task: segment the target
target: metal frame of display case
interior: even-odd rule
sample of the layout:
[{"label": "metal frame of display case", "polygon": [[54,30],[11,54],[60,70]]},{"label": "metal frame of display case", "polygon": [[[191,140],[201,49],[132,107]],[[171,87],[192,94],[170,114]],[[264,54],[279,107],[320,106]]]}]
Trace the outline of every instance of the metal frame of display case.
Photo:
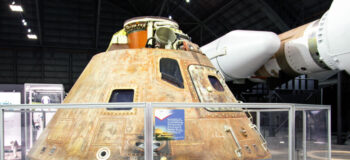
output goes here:
[{"label": "metal frame of display case", "polygon": [[[64,98],[64,88],[63,84],[54,84],[36,83],[25,83],[24,86],[24,100],[25,104],[31,104],[33,102],[30,100],[32,96],[31,93],[35,90],[41,90],[39,91],[43,92],[60,93],[61,97],[60,99],[60,103],[62,103]],[[29,94],[27,98],[27,93]],[[28,99],[28,103],[27,102]]]},{"label": "metal frame of display case", "polygon": [[298,104],[276,103],[153,103],[149,102],[147,103],[114,103],[92,104],[61,104],[39,105],[0,105],[0,159],[3,160],[4,158],[4,112],[10,112],[24,110],[31,112],[33,112],[28,110],[39,109],[72,109],[77,108],[81,109],[112,108],[144,108],[144,132],[145,138],[144,155],[146,160],[153,160],[153,117],[154,119],[153,109],[160,108],[196,108],[211,107],[215,108],[217,107],[224,108],[228,107],[235,108],[241,108],[246,109],[243,111],[256,112],[257,122],[257,126],[260,130],[260,113],[263,112],[283,111],[288,112],[288,159],[292,160],[296,158],[295,151],[295,130],[295,121],[296,111],[303,111],[303,147],[304,159],[306,160],[306,111],[313,110],[327,110],[327,121],[328,155],[328,159],[331,159],[331,114],[329,105],[320,105]]}]

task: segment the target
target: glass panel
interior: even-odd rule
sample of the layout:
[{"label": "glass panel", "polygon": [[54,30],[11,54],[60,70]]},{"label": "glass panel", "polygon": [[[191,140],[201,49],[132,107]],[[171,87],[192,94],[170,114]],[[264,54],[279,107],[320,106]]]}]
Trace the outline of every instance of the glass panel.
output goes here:
[{"label": "glass panel", "polygon": [[45,126],[42,128],[44,128],[48,125],[50,121],[53,117],[54,116],[56,111],[46,111],[48,112],[44,112],[42,113],[46,116],[44,116],[45,118],[44,122]]},{"label": "glass panel", "polygon": [[61,98],[62,93],[45,92],[39,92],[33,91],[31,96],[32,100],[31,98],[31,104],[44,104],[57,103],[61,103],[62,96]]},{"label": "glass panel", "polygon": [[307,159],[309,160],[316,159],[314,160],[323,159],[327,159],[328,157],[328,123],[327,121],[328,117],[327,110],[315,110],[311,111],[306,111],[306,139]]},{"label": "glass panel", "polygon": [[295,153],[296,159],[303,159],[304,155],[303,144],[303,111],[296,111],[295,114],[295,137]]},{"label": "glass panel", "polygon": [[288,112],[286,111],[277,111],[275,112],[261,112],[260,115],[260,131],[265,138],[267,142],[267,145],[272,155],[272,159],[282,159],[280,160],[288,159],[288,122],[289,124],[288,116]]},{"label": "glass panel", "polygon": [[180,69],[177,61],[173,59],[167,58],[162,58],[160,61],[160,72],[162,73],[162,77],[161,78],[166,81],[180,88],[184,88],[182,74],[181,76],[181,71]]},{"label": "glass panel", "polygon": [[[21,116],[24,116],[24,112],[22,115],[18,110],[10,109],[13,111],[10,113],[5,113],[3,114],[4,136],[4,157],[7,158],[11,155],[15,158],[15,157],[20,158],[21,155],[16,152],[20,150],[21,142]],[[19,104],[21,103],[21,93],[19,92],[0,92],[0,105],[4,105]]]},{"label": "glass panel", "polygon": [[20,151],[21,147],[21,114],[20,112],[16,112],[6,113],[5,111],[4,116],[4,145],[5,159],[17,159],[15,158],[21,159],[21,155]]},{"label": "glass panel", "polygon": [[208,77],[211,84],[216,90],[220,91],[224,91],[224,89],[221,83],[220,82],[216,77],[212,76],[209,75]]},{"label": "glass panel", "polygon": [[43,104],[60,103],[62,102],[64,93],[64,89],[62,84],[36,84],[26,83],[25,86],[25,94],[26,104]]},{"label": "glass panel", "polygon": [[35,111],[34,109],[30,111],[28,110],[10,109],[12,110],[5,110],[4,115],[4,137],[5,159],[23,159],[22,156],[27,154],[30,149],[33,145],[38,139],[40,135],[46,127],[49,122],[52,118],[55,112],[56,111]]},{"label": "glass panel", "polygon": [[[97,157],[101,159],[136,159],[144,159],[144,108],[134,108],[130,106],[133,110],[127,114],[117,114],[121,112],[115,112],[107,111],[102,108],[97,109],[61,109],[57,110],[55,119],[48,124],[51,126],[40,131],[39,129],[44,126],[43,117],[44,113],[32,110],[4,110],[5,122],[4,134],[5,140],[4,145],[4,149],[5,160],[34,159],[93,159]],[[53,112],[45,112],[46,118],[52,117]],[[72,151],[69,156],[66,151],[68,150]],[[20,118],[22,114],[29,117]],[[118,107],[113,104],[110,108]],[[77,107],[72,104],[72,108]]]},{"label": "glass panel", "polygon": [[[132,106],[126,106],[134,109],[126,111],[107,111],[104,103],[103,108],[95,108],[91,106],[87,109],[79,109],[73,107],[83,107],[79,105],[72,105],[72,109],[61,109],[57,110],[55,118],[50,122],[49,127],[45,128],[54,111],[47,111],[43,109],[16,109],[8,108],[4,109],[4,151],[5,159],[23,159],[29,154],[26,159],[68,159],[65,150],[72,151],[70,158],[85,159],[99,157],[113,159],[144,159],[144,150],[145,146],[144,139],[144,109]],[[157,104],[153,114],[159,109],[174,110],[183,110],[175,113],[183,113],[183,122],[179,116],[173,117],[166,115],[158,119],[172,118],[166,124],[171,127],[159,130],[158,123],[154,116],[153,126],[147,129],[153,129],[153,154],[155,160],[165,158],[174,160],[185,159],[271,159],[265,148],[271,153],[273,159],[288,159],[288,112],[283,109],[276,109],[276,104],[269,108],[271,104],[250,104],[233,104],[228,106],[235,108],[247,108],[260,112],[259,116],[252,112],[253,119],[260,117],[260,130],[265,139],[260,137],[255,125],[251,123],[244,112],[233,112],[231,108],[225,109],[228,105],[222,105],[215,111],[209,111],[204,108],[216,108],[216,105],[204,105],[199,108],[186,107],[168,108],[174,103],[164,104],[151,103],[152,107]],[[296,118],[291,119],[295,125],[295,147],[295,159],[328,159],[328,110],[296,110]],[[122,108],[116,102],[106,108]],[[306,150],[301,150],[302,146],[306,146]],[[264,139],[268,142],[266,147]],[[302,138],[307,138],[304,143]],[[306,132],[302,134],[304,128]],[[305,152],[307,157],[303,157]]]},{"label": "glass panel", "polygon": [[246,112],[248,113],[247,116],[250,117],[251,117],[251,122],[252,120],[253,124],[257,125],[258,124],[257,119],[257,112]]},{"label": "glass panel", "polygon": [[[219,159],[270,159],[270,154],[268,153],[265,141],[262,137],[254,124],[253,125],[244,112],[231,112],[219,111],[213,112],[209,111],[204,108],[167,108],[155,108],[153,112],[154,114],[154,134],[153,136],[156,141],[153,142],[155,152],[154,155],[154,159],[157,160],[164,158],[176,160],[185,159],[202,159],[200,160]],[[225,106],[220,108],[224,110]],[[211,109],[216,107],[210,106]]]}]

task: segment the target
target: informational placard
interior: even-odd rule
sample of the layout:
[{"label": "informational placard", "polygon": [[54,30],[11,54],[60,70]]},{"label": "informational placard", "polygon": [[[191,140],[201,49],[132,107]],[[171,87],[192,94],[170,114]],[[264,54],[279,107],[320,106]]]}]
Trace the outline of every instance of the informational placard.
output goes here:
[{"label": "informational placard", "polygon": [[184,140],[185,136],[185,127],[184,110],[182,109],[173,109],[175,110],[167,109],[156,109],[155,112],[155,134],[156,140]]}]

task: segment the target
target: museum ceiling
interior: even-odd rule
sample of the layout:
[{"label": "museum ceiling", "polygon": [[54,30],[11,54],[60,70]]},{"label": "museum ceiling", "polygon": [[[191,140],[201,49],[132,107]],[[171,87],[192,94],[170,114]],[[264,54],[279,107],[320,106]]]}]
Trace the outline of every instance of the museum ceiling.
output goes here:
[{"label": "museum ceiling", "polygon": [[[122,28],[124,21],[130,18],[138,16],[159,16],[170,17],[178,22],[183,31],[191,36],[193,41],[201,45],[208,43],[234,29],[261,30],[272,31],[278,33],[282,32],[319,18],[330,6],[331,0],[232,0],[127,0],[123,1],[117,0],[52,0],[48,1],[42,0],[2,0],[0,7],[0,46],[12,47],[21,46],[74,48],[93,49],[100,51],[105,50],[113,33]],[[14,12],[10,10],[9,5],[13,3],[22,5],[23,12]],[[26,38],[30,28],[30,33],[37,35],[38,39],[34,40]],[[27,23],[25,27],[23,20]]]}]

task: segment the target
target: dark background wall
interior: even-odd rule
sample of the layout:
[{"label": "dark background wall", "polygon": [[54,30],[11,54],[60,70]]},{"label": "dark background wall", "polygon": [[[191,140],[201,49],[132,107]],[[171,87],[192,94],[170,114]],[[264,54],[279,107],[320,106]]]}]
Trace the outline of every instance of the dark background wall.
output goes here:
[{"label": "dark background wall", "polygon": [[35,83],[57,83],[64,84],[67,91],[69,90],[94,54],[95,50],[81,49],[70,49],[54,48],[32,47],[22,47],[10,48],[0,47],[1,54],[0,55],[0,84],[12,84]]}]

